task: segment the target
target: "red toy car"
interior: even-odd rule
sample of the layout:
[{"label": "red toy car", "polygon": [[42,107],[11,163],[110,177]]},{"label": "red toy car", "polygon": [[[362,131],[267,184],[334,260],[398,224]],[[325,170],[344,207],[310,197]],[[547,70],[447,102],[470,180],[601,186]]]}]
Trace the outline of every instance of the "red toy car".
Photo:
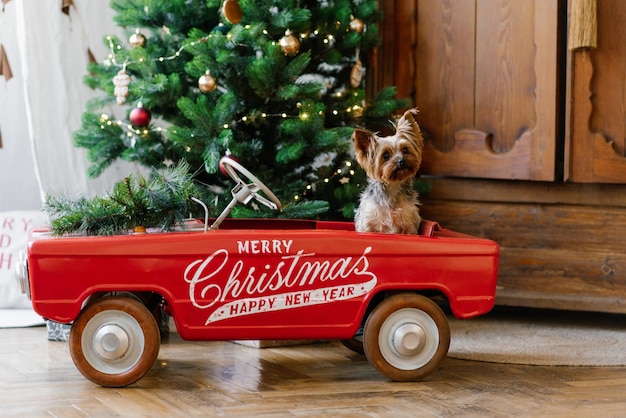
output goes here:
[{"label": "red toy car", "polygon": [[208,219],[182,231],[114,236],[77,236],[53,237],[45,231],[33,232],[27,255],[20,264],[19,280],[35,311],[43,317],[61,323],[72,323],[68,345],[75,364],[85,377],[102,386],[125,386],[138,380],[150,370],[159,353],[160,335],[154,312],[164,307],[174,320],[179,335],[187,340],[339,339],[356,351],[363,351],[373,366],[393,381],[419,380],[435,371],[448,353],[450,333],[446,315],[432,297],[444,296],[456,318],[469,318],[486,313],[494,306],[499,247],[493,241],[477,238],[440,228],[436,223],[423,222],[421,235],[396,235],[355,232],[353,223],[304,220],[225,219],[236,203],[246,204],[253,199],[277,210],[281,203],[255,176],[231,159],[222,162],[236,182],[230,206],[209,226]]}]

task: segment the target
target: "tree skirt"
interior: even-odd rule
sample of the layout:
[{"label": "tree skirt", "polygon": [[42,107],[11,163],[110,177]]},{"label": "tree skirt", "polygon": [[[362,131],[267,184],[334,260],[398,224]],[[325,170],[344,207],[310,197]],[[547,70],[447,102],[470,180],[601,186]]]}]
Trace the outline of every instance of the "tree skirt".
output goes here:
[{"label": "tree skirt", "polygon": [[501,308],[484,316],[461,321],[450,316],[451,342],[448,356],[452,358],[500,363],[565,366],[626,366],[626,316],[622,315],[560,311],[505,309]]}]

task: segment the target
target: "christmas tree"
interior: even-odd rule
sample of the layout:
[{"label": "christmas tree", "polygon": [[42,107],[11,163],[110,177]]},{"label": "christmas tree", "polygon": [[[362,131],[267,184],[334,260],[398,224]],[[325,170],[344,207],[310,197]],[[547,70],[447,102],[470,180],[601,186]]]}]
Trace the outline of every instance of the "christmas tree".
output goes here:
[{"label": "christmas tree", "polygon": [[[115,160],[122,159],[158,169],[186,163],[198,184],[217,197],[216,210],[227,201],[232,182],[220,172],[219,159],[229,153],[270,187],[295,217],[318,216],[326,210],[326,217],[352,217],[360,189],[357,168],[350,158],[351,134],[356,126],[378,131],[388,126],[394,112],[408,104],[395,98],[395,88],[388,87],[367,99],[365,92],[365,65],[369,52],[380,43],[377,23],[381,17],[375,0],[112,0],[111,6],[116,12],[115,23],[129,31],[127,40],[109,36],[104,39],[111,53],[103,63],[91,63],[85,83],[106,93],[88,104],[81,129],[75,133],[75,145],[87,149],[91,164],[89,176],[97,176]],[[102,106],[116,101],[126,115],[120,118],[101,112]],[[261,216],[239,207],[238,216]]]}]

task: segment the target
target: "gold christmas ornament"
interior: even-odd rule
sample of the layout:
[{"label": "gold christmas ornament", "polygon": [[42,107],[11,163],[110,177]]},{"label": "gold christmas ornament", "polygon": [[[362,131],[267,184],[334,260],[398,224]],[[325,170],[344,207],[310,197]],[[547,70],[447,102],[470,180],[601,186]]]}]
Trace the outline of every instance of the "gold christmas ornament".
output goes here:
[{"label": "gold christmas ornament", "polygon": [[352,114],[355,118],[359,118],[363,116],[363,114],[364,108],[361,106],[353,106],[351,109]]},{"label": "gold christmas ornament", "polygon": [[135,33],[130,36],[129,39],[129,44],[134,48],[140,47],[144,47],[146,43],[146,37],[142,34],[140,33],[139,29],[136,29]]},{"label": "gold christmas ornament", "polygon": [[353,88],[358,88],[361,83],[363,75],[363,67],[362,63],[360,59],[357,59],[357,60],[351,71],[350,78],[350,83]]},{"label": "gold christmas ornament", "polygon": [[365,25],[363,21],[357,18],[353,18],[350,23],[349,26],[350,30],[360,33],[364,31]]},{"label": "gold christmas ornament", "polygon": [[238,0],[225,0],[222,5],[221,12],[224,17],[228,22],[232,24],[236,24],[240,22],[243,16],[242,10]]},{"label": "gold christmas ornament", "polygon": [[286,55],[291,56],[296,55],[299,51],[300,45],[300,41],[293,35],[291,31],[286,31],[285,36],[279,40],[279,44],[283,53]]},{"label": "gold christmas ornament", "polygon": [[217,82],[215,78],[210,75],[210,70],[206,70],[205,74],[200,77],[198,81],[198,86],[200,90],[204,93],[209,93],[214,91],[217,87]]}]

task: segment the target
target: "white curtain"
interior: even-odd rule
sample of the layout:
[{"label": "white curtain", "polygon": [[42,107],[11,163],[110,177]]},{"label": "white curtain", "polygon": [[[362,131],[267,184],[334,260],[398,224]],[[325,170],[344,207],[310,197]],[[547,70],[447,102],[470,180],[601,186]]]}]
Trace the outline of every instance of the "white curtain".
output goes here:
[{"label": "white curtain", "polygon": [[24,94],[24,85],[17,36],[17,27],[15,17],[15,2],[8,2],[0,14],[0,44],[5,52],[7,60],[3,64],[3,75],[0,75],[0,132],[2,144],[0,150],[0,212],[15,209],[35,209],[40,207],[40,192],[35,173],[35,167],[29,139]]},{"label": "white curtain", "polygon": [[45,195],[62,193],[72,197],[101,194],[109,190],[115,181],[138,169],[135,165],[119,162],[96,179],[88,179],[85,173],[89,164],[85,157],[86,151],[73,146],[72,133],[80,127],[86,101],[103,92],[91,90],[83,84],[89,58],[88,49],[100,63],[107,57],[108,51],[102,40],[106,34],[115,34],[124,39],[124,34],[113,22],[113,13],[109,6],[109,0],[72,0],[66,14],[62,10],[63,0],[8,0],[0,17],[0,41],[6,52],[14,77],[7,81],[0,75],[0,131],[2,135],[2,147],[0,151],[0,210],[31,209],[39,208]]}]

